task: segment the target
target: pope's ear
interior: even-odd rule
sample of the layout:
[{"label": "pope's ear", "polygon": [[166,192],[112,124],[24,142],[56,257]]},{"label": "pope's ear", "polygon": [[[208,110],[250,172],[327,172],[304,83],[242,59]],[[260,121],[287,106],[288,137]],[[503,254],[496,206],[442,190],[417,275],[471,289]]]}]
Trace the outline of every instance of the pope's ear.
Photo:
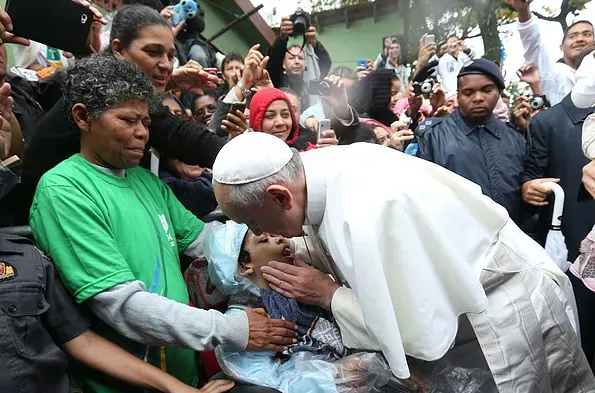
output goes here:
[{"label": "pope's ear", "polygon": [[293,196],[290,190],[286,187],[279,185],[271,185],[266,189],[265,198],[269,199],[274,203],[278,205],[285,210],[291,210],[293,201]]}]

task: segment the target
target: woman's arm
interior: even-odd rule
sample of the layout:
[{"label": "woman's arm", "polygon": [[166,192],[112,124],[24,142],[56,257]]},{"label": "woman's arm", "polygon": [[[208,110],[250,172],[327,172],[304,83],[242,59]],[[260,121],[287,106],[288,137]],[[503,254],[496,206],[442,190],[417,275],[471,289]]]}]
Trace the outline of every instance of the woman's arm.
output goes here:
[{"label": "woman's arm", "polygon": [[110,376],[135,385],[158,390],[167,393],[199,393],[203,392],[216,393],[228,391],[234,386],[232,381],[219,381],[215,386],[209,384],[209,390],[203,389],[199,390],[189,386],[157,368],[137,358],[90,330],[87,330],[80,335],[64,344],[65,351],[77,360]]}]

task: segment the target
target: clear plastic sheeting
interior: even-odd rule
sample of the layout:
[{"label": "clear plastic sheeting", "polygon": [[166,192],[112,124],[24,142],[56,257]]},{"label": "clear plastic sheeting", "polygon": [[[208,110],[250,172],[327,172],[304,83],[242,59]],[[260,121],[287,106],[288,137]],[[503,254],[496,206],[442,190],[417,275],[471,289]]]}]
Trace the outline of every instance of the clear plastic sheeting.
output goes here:
[{"label": "clear plastic sheeting", "polygon": [[20,182],[20,177],[13,172],[0,161],[0,201],[10,190]]},{"label": "clear plastic sheeting", "polygon": [[381,388],[373,390],[373,392],[390,393],[498,393],[491,374],[487,369],[456,366],[449,362],[444,360],[433,362],[422,362],[409,359],[410,361],[411,378],[407,380],[398,380],[394,379],[388,384]]},{"label": "clear plastic sheeting", "polygon": [[383,356],[377,353],[357,353],[335,361],[328,361],[326,356],[317,355],[307,352],[301,352],[285,357],[278,358],[273,355],[255,352],[234,353],[225,353],[220,348],[216,352],[220,364],[224,372],[233,379],[258,385],[274,388],[284,393],[333,393],[356,392],[360,393],[377,392],[382,390],[374,390],[387,384],[392,376],[390,369]]}]

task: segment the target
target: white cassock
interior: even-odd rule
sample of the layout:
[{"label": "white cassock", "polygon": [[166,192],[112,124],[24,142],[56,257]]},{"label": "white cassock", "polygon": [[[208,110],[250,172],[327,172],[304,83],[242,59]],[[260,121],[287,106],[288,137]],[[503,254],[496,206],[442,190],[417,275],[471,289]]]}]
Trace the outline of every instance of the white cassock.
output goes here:
[{"label": "white cassock", "polygon": [[[399,378],[409,378],[406,355],[429,362],[442,358],[453,345],[458,329],[459,316],[467,314],[500,392],[595,392],[595,381],[577,340],[576,311],[570,283],[541,247],[522,232],[509,218],[505,209],[482,194],[479,186],[436,165],[378,145],[360,144],[320,149],[302,153],[307,187],[307,204],[306,223],[317,243],[325,249],[334,261],[327,267],[337,279],[348,284],[357,297],[361,310],[345,310],[342,305],[354,303],[350,290],[337,291],[332,305],[346,342],[377,343],[387,359],[394,374]],[[350,323],[345,316],[350,314],[354,315]],[[361,337],[364,329],[370,339]]]}]

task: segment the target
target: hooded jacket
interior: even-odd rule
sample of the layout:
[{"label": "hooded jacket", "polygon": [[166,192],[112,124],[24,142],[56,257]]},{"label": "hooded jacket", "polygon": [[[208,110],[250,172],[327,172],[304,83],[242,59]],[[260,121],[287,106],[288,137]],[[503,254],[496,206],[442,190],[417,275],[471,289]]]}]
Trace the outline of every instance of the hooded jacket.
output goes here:
[{"label": "hooded jacket", "polygon": [[306,138],[299,136],[300,131],[297,116],[289,99],[285,93],[275,88],[268,88],[259,91],[253,96],[250,105],[250,118],[251,128],[257,132],[262,132],[262,125],[266,111],[273,101],[284,100],[288,105],[292,120],[292,128],[285,142],[291,147],[296,149],[299,151],[306,151],[315,148],[316,146],[306,140]]}]

